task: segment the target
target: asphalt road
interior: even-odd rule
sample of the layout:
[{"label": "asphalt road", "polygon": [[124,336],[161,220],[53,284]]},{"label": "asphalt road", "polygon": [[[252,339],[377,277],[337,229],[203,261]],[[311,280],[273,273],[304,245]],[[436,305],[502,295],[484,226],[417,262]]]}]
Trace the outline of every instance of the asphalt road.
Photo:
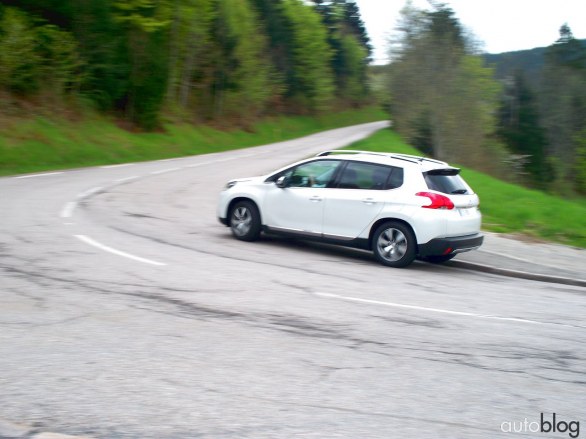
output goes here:
[{"label": "asphalt road", "polygon": [[[216,196],[228,179],[264,173],[318,151],[340,147],[385,125],[378,123],[331,131],[303,139],[246,150],[179,159],[0,179],[0,418],[44,431],[104,438],[426,438],[569,437],[569,433],[535,433],[542,412],[546,420],[556,413],[557,421],[580,422],[586,429],[586,292],[584,288],[542,283],[420,263],[404,270],[380,267],[367,252],[267,238],[255,243],[237,242],[215,218]],[[524,421],[526,433],[502,433]]]}]

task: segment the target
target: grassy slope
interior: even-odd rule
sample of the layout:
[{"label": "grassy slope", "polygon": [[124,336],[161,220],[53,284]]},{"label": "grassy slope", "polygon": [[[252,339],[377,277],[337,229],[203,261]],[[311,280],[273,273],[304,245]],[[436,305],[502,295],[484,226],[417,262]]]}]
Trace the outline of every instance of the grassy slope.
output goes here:
[{"label": "grassy slope", "polygon": [[[484,228],[488,230],[499,232],[518,232],[562,243],[586,248],[586,202],[582,200],[567,200],[537,191],[510,184],[473,170],[463,168],[462,175],[480,197]],[[382,130],[369,138],[351,145],[348,149],[356,149],[422,155],[419,151],[404,143],[398,135],[390,130]]]},{"label": "grassy slope", "polygon": [[0,121],[0,175],[4,175],[88,166],[160,159],[228,150],[264,144],[298,137],[323,130],[367,122],[388,119],[388,115],[375,107],[313,117],[283,117],[275,118],[256,124],[251,131],[238,130],[226,131],[217,130],[207,126],[171,125],[165,127],[165,133],[131,133],[120,128],[107,119],[97,116],[81,122],[73,122],[57,119],[40,118],[10,121]]}]

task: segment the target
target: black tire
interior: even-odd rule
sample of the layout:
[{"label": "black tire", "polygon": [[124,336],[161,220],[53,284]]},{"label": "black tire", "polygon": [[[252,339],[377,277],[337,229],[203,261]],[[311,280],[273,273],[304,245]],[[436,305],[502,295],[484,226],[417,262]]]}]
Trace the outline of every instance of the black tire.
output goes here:
[{"label": "black tire", "polygon": [[417,245],[414,233],[411,228],[402,223],[394,221],[389,221],[379,226],[374,233],[372,243],[372,250],[377,260],[384,265],[397,268],[405,267],[409,265],[414,261],[417,251]]},{"label": "black tire", "polygon": [[441,264],[446,262],[452,259],[456,256],[456,254],[450,254],[452,255],[447,255],[427,256],[419,258],[423,261],[434,264]]},{"label": "black tire", "polygon": [[257,207],[253,202],[244,200],[235,203],[230,210],[229,219],[229,223],[232,233],[237,239],[248,242],[257,240],[259,238],[261,231],[261,224],[260,215]]}]

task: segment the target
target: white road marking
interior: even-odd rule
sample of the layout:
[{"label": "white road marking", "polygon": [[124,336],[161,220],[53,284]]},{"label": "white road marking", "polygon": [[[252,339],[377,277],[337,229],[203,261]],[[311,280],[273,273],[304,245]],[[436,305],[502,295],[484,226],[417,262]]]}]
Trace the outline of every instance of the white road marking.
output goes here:
[{"label": "white road marking", "polygon": [[[120,256],[140,262],[160,266],[166,266],[167,264],[141,257],[104,245],[85,235],[72,235],[81,241],[104,251]],[[246,157],[250,157],[262,154],[260,153],[249,153],[236,157],[226,157],[197,163],[180,167],[169,168],[150,172],[150,175],[157,175],[180,170],[187,168],[192,168],[222,162],[230,161]],[[70,218],[73,214],[73,212],[77,206],[79,200],[82,200],[104,190],[104,187],[96,187],[87,190],[77,195],[77,201],[73,201],[66,203],[61,212],[61,218]],[[113,183],[122,183],[141,178],[142,176],[135,175],[114,180]],[[111,168],[129,166],[136,163],[100,166],[102,168]],[[173,158],[169,159],[159,160],[159,162],[165,162],[181,159],[179,158]],[[40,176],[63,173],[61,172],[46,174],[37,174]],[[22,176],[16,178],[27,178],[35,176]],[[75,223],[64,223],[70,225]]]},{"label": "white road marking", "polygon": [[102,187],[96,187],[87,190],[77,195],[78,200],[79,199],[83,199],[95,194],[105,189]]},{"label": "white road marking", "polygon": [[379,305],[390,307],[437,313],[461,316],[483,319],[502,321],[507,321],[527,324],[540,325],[552,325],[565,327],[586,329],[585,327],[577,325],[573,325],[551,322],[543,322],[526,319],[509,317],[504,317],[492,315],[488,315],[466,312],[449,310],[411,305],[367,299],[339,295],[328,293],[319,293],[318,291],[317,296],[355,302]]},{"label": "white road marking", "polygon": [[134,165],[136,163],[124,163],[122,164],[117,164],[100,166],[100,168],[105,169],[115,168],[126,167]]},{"label": "white road marking", "polygon": [[23,179],[41,177],[57,175],[65,173],[63,172],[49,172],[47,173],[43,173],[24,175],[15,177],[13,178],[19,179]]},{"label": "white road marking", "polygon": [[65,204],[60,214],[61,218],[69,218],[72,216],[73,212],[77,206],[77,202],[73,201]]},{"label": "white road marking", "polygon": [[175,171],[182,169],[181,167],[177,167],[175,168],[171,168],[155,171],[153,171],[149,174],[153,175],[157,175]]},{"label": "white road marking", "polygon": [[104,245],[85,235],[72,235],[81,241],[104,251],[120,256],[140,262],[153,265],[159,266],[163,266],[167,265],[167,264],[133,255]]},{"label": "white road marking", "polygon": [[113,181],[116,183],[121,183],[131,181],[140,178],[140,176],[130,176],[128,177],[123,178],[115,180]]},{"label": "white road marking", "polygon": [[209,161],[211,162],[203,162],[187,165],[186,164],[186,168],[193,168],[209,164],[214,162]]}]

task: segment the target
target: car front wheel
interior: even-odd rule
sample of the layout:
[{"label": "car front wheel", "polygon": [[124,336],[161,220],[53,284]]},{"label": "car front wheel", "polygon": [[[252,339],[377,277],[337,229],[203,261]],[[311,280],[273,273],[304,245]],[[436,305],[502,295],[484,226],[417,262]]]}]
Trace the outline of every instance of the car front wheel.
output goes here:
[{"label": "car front wheel", "polygon": [[405,267],[412,263],[416,255],[416,240],[414,234],[408,226],[398,222],[390,221],[379,226],[374,233],[372,247],[376,259],[384,265],[397,268]]},{"label": "car front wheel", "polygon": [[259,238],[261,230],[261,224],[259,211],[255,204],[249,201],[239,201],[232,207],[229,218],[230,218],[230,227],[233,234],[237,239],[245,241],[253,241]]}]

